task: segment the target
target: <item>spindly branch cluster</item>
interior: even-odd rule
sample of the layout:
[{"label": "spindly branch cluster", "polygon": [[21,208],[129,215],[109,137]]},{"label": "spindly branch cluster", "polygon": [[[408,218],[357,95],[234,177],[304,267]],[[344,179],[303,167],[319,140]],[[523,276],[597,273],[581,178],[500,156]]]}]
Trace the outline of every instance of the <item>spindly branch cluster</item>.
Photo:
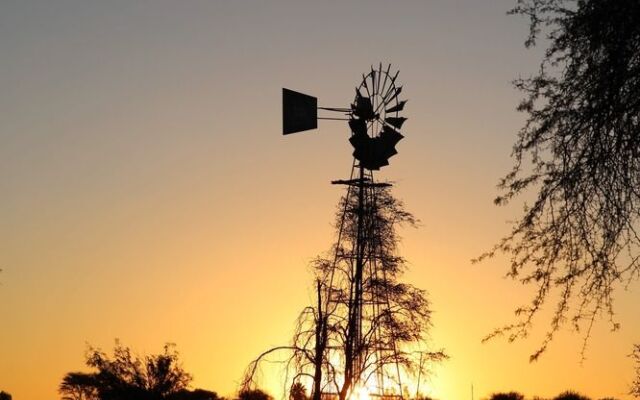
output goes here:
[{"label": "spindly branch cluster", "polygon": [[[374,380],[377,385],[398,388],[399,370],[404,376],[420,373],[426,375],[426,369],[433,362],[443,360],[446,356],[443,351],[426,351],[426,335],[431,323],[431,309],[423,291],[399,280],[406,267],[405,260],[397,254],[398,237],[395,228],[400,224],[415,224],[415,218],[383,187],[371,187],[361,208],[356,188],[349,188],[336,214],[336,241],[328,257],[318,257],[313,263],[317,281],[317,304],[305,308],[299,316],[291,346],[285,346],[267,350],[249,365],[243,385],[245,389],[254,386],[260,363],[275,352],[284,351],[289,352],[285,360],[287,372],[291,372],[285,385],[306,382],[312,383],[314,398],[319,399],[321,393],[335,393],[339,399],[344,400],[356,385],[371,385]],[[363,249],[362,306],[360,312],[354,305],[354,274],[358,239],[366,243]],[[350,323],[352,312],[359,312],[361,324],[356,328]],[[358,209],[364,213],[360,234],[358,226]]]},{"label": "spindly branch cluster", "polygon": [[638,222],[640,211],[640,23],[640,3],[636,0],[600,0],[578,1],[548,0],[520,0],[512,13],[530,17],[531,28],[527,46],[533,45],[541,32],[546,31],[549,44],[538,73],[530,78],[517,80],[514,85],[526,94],[518,109],[529,116],[514,147],[515,168],[499,182],[505,193],[496,199],[496,204],[504,204],[526,189],[535,188],[538,195],[514,226],[512,232],[481,259],[501,251],[511,256],[510,277],[538,287],[530,305],[517,309],[518,322],[496,330],[490,337],[505,333],[513,340],[527,335],[533,319],[554,290],[559,294],[554,316],[544,342],[531,358],[536,359],[545,349],[561,325],[569,320],[576,329],[585,328],[585,344],[597,315],[608,315],[614,330],[618,326],[612,318],[614,314],[612,293],[617,286],[629,284],[640,276]]}]

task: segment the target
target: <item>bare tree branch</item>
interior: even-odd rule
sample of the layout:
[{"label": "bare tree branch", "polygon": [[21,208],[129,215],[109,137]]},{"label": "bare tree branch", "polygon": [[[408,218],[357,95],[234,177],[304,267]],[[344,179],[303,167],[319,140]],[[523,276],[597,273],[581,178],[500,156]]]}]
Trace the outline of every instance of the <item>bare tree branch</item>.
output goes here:
[{"label": "bare tree branch", "polygon": [[530,20],[530,33],[525,46],[533,46],[543,31],[549,44],[537,74],[529,78],[516,80],[514,85],[526,95],[517,109],[529,116],[513,148],[514,167],[500,182],[499,187],[503,192],[494,202],[499,205],[507,203],[526,190],[537,190],[537,198],[514,225],[512,231],[493,248],[473,261],[479,261],[501,252],[511,256],[511,265],[507,276],[536,287],[537,291],[530,304],[516,309],[517,322],[501,327],[486,338],[507,333],[509,341],[527,336],[534,319],[551,295],[558,295],[555,312],[544,340],[530,358],[535,361],[547,348],[556,332],[569,320],[575,329],[583,328],[583,355],[596,316],[607,315],[614,330],[620,326],[614,320],[613,293],[617,287],[631,283],[640,277],[639,248],[640,242],[636,229],[640,212],[640,23],[640,3],[636,0],[519,0],[511,13],[527,16]]}]

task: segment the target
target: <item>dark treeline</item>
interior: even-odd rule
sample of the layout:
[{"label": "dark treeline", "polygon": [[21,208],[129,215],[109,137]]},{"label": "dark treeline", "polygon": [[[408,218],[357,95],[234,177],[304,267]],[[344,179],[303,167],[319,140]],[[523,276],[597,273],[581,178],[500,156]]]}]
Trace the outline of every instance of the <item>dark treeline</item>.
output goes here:
[{"label": "dark treeline", "polygon": [[[58,390],[63,400],[275,400],[272,396],[260,389],[244,390],[232,398],[220,397],[216,392],[197,388],[189,388],[193,377],[183,369],[174,344],[166,344],[160,354],[141,356],[135,355],[132,350],[116,341],[112,356],[90,346],[86,354],[86,365],[92,372],[69,372],[63,378]],[[612,397],[593,399],[574,391],[567,391],[551,398],[532,397],[531,400],[616,400]],[[290,400],[308,400],[307,388],[298,382],[291,386],[288,396]],[[487,400],[528,400],[523,394],[513,391],[494,393]],[[0,400],[12,400],[11,395],[1,390]],[[427,396],[419,396],[412,400],[436,400]]]},{"label": "dark treeline", "polygon": [[[160,354],[141,356],[135,355],[130,348],[122,345],[117,340],[111,357],[99,349],[89,347],[86,356],[86,365],[93,371],[89,372],[69,372],[63,378],[58,390],[63,400],[274,400],[272,396],[259,389],[240,391],[234,399],[227,399],[212,391],[197,388],[193,389],[189,387],[193,377],[184,370],[179,360],[179,355],[173,344],[166,344]],[[593,400],[575,391],[566,391],[550,399],[534,397],[531,400]],[[297,383],[290,388],[289,400],[308,400],[307,390],[304,385]],[[525,396],[517,392],[493,393],[488,400],[525,400]],[[11,400],[11,395],[3,391],[0,394],[0,400]],[[418,397],[413,400],[434,400],[429,397]],[[598,400],[616,400],[611,397]]]},{"label": "dark treeline", "polygon": [[[179,360],[174,344],[166,344],[161,353],[142,357],[134,354],[129,347],[123,346],[117,340],[112,357],[98,349],[90,347],[87,352],[86,359],[86,365],[91,368],[93,372],[69,372],[63,378],[58,390],[63,400],[230,400],[220,396],[215,392],[198,388],[193,389],[189,387],[193,377],[184,370]],[[260,390],[252,390],[239,393],[236,400],[273,400],[273,397]],[[11,400],[11,396],[0,398],[0,400]]]},{"label": "dark treeline", "polygon": [[[569,390],[551,398],[544,398],[536,396],[531,398],[533,400],[593,400],[593,399],[578,392]],[[488,400],[525,400],[526,398],[524,395],[518,392],[513,391],[509,392],[495,393],[490,396]],[[604,397],[597,400],[618,400],[612,397]]]},{"label": "dark treeline", "polygon": [[[91,347],[87,350],[85,364],[93,371],[89,372],[69,372],[63,378],[58,390],[63,400],[275,400],[272,396],[260,389],[242,390],[232,398],[220,397],[216,392],[197,388],[189,388],[193,377],[183,369],[178,353],[173,344],[166,344],[160,354],[141,356],[135,355],[130,348],[122,345],[117,340],[111,357],[99,349]],[[551,398],[531,397],[530,400],[617,400],[612,397],[594,399],[570,390]],[[290,387],[289,400],[308,400],[307,387],[297,382]],[[493,393],[487,400],[525,400],[529,399],[517,391]],[[640,387],[640,346],[631,356],[636,363],[637,375],[636,380],[631,386],[630,394],[636,396]],[[0,400],[12,400],[12,395],[0,390]],[[418,396],[412,400],[436,400],[426,396]]]}]

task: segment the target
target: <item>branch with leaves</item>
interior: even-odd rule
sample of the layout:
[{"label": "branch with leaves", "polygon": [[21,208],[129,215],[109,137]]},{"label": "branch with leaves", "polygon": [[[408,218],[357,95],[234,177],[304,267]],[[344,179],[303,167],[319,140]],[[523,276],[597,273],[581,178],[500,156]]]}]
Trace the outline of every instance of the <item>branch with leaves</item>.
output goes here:
[{"label": "branch with leaves", "polygon": [[637,281],[640,274],[640,238],[637,231],[640,213],[640,23],[640,3],[635,0],[519,0],[511,13],[528,17],[530,21],[530,34],[525,44],[532,47],[544,32],[548,45],[538,73],[529,78],[516,80],[514,85],[526,95],[517,109],[529,116],[513,148],[514,168],[500,181],[499,188],[504,192],[494,202],[499,205],[506,204],[526,190],[534,190],[538,195],[514,225],[512,231],[492,249],[474,261],[478,261],[501,252],[511,256],[509,277],[538,289],[531,303],[516,309],[516,322],[498,329],[486,339],[505,334],[510,341],[527,336],[534,320],[550,297],[557,296],[555,311],[545,338],[540,346],[530,357],[534,361],[546,350],[557,331],[567,323],[583,333],[583,356],[592,327],[599,315],[607,316],[614,331],[619,325],[614,319],[613,291]]}]

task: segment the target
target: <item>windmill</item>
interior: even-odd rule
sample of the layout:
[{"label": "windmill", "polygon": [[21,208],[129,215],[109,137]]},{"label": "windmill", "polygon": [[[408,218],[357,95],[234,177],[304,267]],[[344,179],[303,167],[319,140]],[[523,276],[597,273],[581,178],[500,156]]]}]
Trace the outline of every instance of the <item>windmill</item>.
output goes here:
[{"label": "windmill", "polygon": [[282,93],[283,103],[283,134],[287,135],[308,130],[317,129],[317,119],[340,120],[345,118],[336,118],[318,117],[318,109],[336,112],[348,117],[348,123],[352,134],[349,141],[354,148],[353,156],[358,162],[358,166],[362,171],[366,170],[373,171],[389,164],[389,158],[397,153],[395,146],[404,136],[399,132],[407,118],[398,115],[404,108],[406,102],[399,99],[402,90],[402,86],[395,86],[399,70],[392,77],[390,73],[391,64],[383,71],[381,63],[378,70],[372,69],[367,75],[363,74],[361,83],[355,89],[355,99],[349,108],[317,107],[317,98],[315,97],[284,88]]},{"label": "windmill", "polygon": [[[404,136],[399,132],[407,118],[400,115],[407,102],[399,98],[403,87],[396,85],[399,72],[391,73],[391,64],[384,68],[380,63],[378,68],[371,67],[355,89],[355,98],[348,108],[319,107],[316,97],[283,88],[283,134],[288,135],[318,128],[318,120],[346,120],[351,134],[348,140],[353,148],[353,160],[350,178],[345,180],[336,180],[331,183],[346,186],[347,192],[333,265],[327,270],[318,286],[318,313],[325,316],[318,321],[316,353],[331,352],[331,346],[326,332],[327,314],[342,307],[345,323],[342,380],[350,382],[342,387],[340,393],[332,393],[342,399],[350,397],[366,384],[368,395],[389,396],[389,385],[397,385],[396,395],[401,397],[403,392],[397,350],[394,340],[372,349],[367,343],[367,338],[376,334],[373,322],[390,310],[389,295],[374,283],[386,280],[385,271],[381,264],[380,238],[375,216],[379,190],[391,186],[391,183],[374,181],[374,172],[389,164],[389,159],[397,153],[395,146]],[[350,216],[354,222],[353,237],[347,250],[342,244],[344,221]],[[314,381],[314,396],[316,400],[321,398],[321,366],[319,360]],[[333,113],[339,117],[318,117],[318,110]],[[335,265],[342,260],[348,268],[340,269]],[[379,362],[380,368],[371,369],[372,362]],[[341,280],[340,273],[347,277]],[[394,363],[396,368],[387,368]]]}]

